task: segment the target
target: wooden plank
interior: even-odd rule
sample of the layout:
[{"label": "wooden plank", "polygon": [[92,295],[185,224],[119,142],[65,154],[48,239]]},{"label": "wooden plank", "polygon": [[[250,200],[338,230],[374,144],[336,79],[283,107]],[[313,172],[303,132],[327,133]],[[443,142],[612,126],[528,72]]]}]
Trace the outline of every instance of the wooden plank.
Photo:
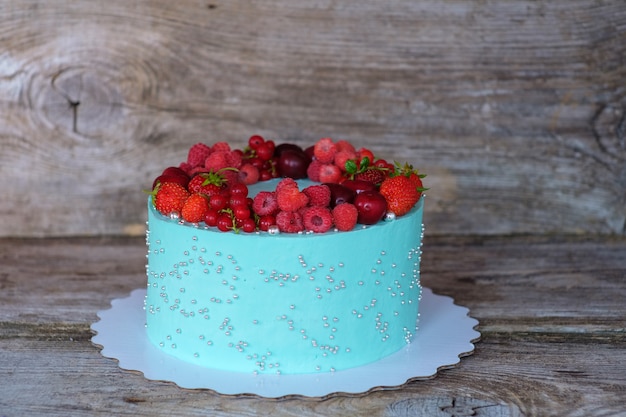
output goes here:
[{"label": "wooden plank", "polygon": [[251,415],[304,416],[310,415],[427,416],[473,415],[508,417],[550,415],[595,416],[618,415],[624,410],[623,392],[626,386],[626,305],[626,241],[623,237],[555,236],[485,237],[429,236],[424,247],[422,274],[424,284],[438,293],[451,296],[479,320],[482,337],[474,354],[452,369],[443,370],[433,379],[412,381],[397,389],[375,391],[361,395],[334,395],[317,399],[287,398],[272,401],[248,396],[223,396],[210,391],[180,389],[171,383],[145,380],[140,374],[119,369],[115,361],[101,356],[98,348],[91,344],[90,324],[96,319],[96,311],[109,308],[110,299],[126,296],[132,289],[145,286],[145,246],[142,238],[0,239],[0,379],[0,415],[174,415]]},{"label": "wooden plank", "polygon": [[7,179],[0,204],[0,236],[143,234],[145,196],[141,192],[164,167],[182,161],[191,143],[227,140],[240,147],[253,132],[278,140],[309,143],[323,136],[348,139],[392,159],[408,160],[428,174],[427,226],[430,234],[571,233],[624,233],[626,221],[626,148],[624,136],[625,93],[626,11],[621,0],[513,1],[364,1],[343,3],[272,0],[259,3],[178,1],[175,6],[164,0],[57,2],[0,0],[3,18],[0,22],[0,176]]}]

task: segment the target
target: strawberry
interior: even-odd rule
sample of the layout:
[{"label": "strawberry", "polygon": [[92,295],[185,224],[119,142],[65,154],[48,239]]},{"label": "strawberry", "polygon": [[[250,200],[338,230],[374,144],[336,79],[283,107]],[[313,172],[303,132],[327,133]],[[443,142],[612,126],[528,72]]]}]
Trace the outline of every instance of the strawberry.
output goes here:
[{"label": "strawberry", "polygon": [[184,204],[186,200],[189,196],[189,192],[182,186],[176,183],[163,183],[155,189],[154,197],[153,199],[155,207],[161,214],[168,216],[173,214],[180,215]]},{"label": "strawberry", "polygon": [[380,187],[380,192],[387,201],[388,209],[397,216],[401,216],[407,213],[416,204],[419,199],[419,192],[409,178],[404,175],[400,175],[388,178],[383,181]]},{"label": "strawberry", "polygon": [[196,174],[189,182],[187,188],[190,193],[200,193],[210,196],[220,193],[226,186],[226,181],[222,173],[224,173],[219,171],[217,172],[208,172]]},{"label": "strawberry", "polygon": [[354,160],[348,160],[345,164],[345,169],[349,179],[368,181],[379,186],[388,175],[388,171],[386,168],[382,168],[375,165],[370,165],[371,161],[369,157],[365,157],[358,163]]},{"label": "strawberry", "polygon": [[374,167],[369,167],[364,170],[355,174],[354,177],[355,180],[361,180],[370,182],[377,185],[381,184],[387,176],[384,170]]},{"label": "strawberry", "polygon": [[350,231],[356,226],[358,217],[358,212],[357,207],[350,203],[342,203],[333,208],[332,212],[333,220],[336,228],[341,231]]},{"label": "strawberry", "polygon": [[314,206],[312,207],[308,207],[303,210],[302,219],[305,229],[318,233],[326,233],[333,225],[333,218],[331,212],[327,207]]},{"label": "strawberry", "polygon": [[201,194],[196,193],[189,196],[186,200],[182,208],[181,213],[184,220],[191,223],[197,223],[204,220],[205,216],[209,209],[208,199]]},{"label": "strawberry", "polygon": [[408,177],[410,181],[415,185],[420,197],[423,191],[429,190],[423,186],[422,178],[426,177],[426,174],[420,174],[416,168],[415,170],[411,164],[405,163],[403,166],[396,162],[395,167],[394,175],[402,175]]},{"label": "strawberry", "polygon": [[328,164],[332,163],[334,159],[337,149],[331,138],[323,138],[317,141],[313,150],[315,159],[323,163]]}]

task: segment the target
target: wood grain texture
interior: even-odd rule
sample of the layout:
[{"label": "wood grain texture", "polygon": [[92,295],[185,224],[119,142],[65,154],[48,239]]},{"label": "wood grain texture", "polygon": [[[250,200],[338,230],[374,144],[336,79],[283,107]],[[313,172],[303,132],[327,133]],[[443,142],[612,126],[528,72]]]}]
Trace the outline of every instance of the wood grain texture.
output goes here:
[{"label": "wood grain texture", "polygon": [[170,383],[145,380],[141,374],[120,370],[115,361],[101,356],[99,349],[91,344],[90,326],[99,310],[108,309],[111,298],[125,297],[131,290],[145,286],[145,244],[142,238],[0,239],[0,381],[0,416],[65,416],[100,415],[243,416],[262,415],[285,416],[457,416],[521,417],[538,416],[617,416],[626,409],[623,395],[626,385],[626,240],[622,237],[522,236],[518,237],[452,236],[430,236],[424,246],[422,281],[436,293],[452,296],[457,304],[469,307],[471,316],[477,318],[482,337],[473,355],[462,359],[458,367],[441,371],[434,379],[411,381],[399,388],[376,391],[361,395],[338,395],[309,399],[293,397],[271,400],[247,396],[223,396],[207,390],[183,390]]},{"label": "wood grain texture", "polygon": [[0,201],[0,236],[27,236],[141,234],[145,215],[143,189],[165,167],[182,161],[191,143],[227,140],[239,146],[254,132],[277,140],[309,143],[325,135],[370,147],[387,158],[407,160],[429,174],[426,212],[429,234],[584,233],[624,234],[626,221],[626,64],[626,9],[622,0],[514,1],[445,0],[408,1],[236,1],[158,0],[129,1],[0,1],[0,177],[7,178]]}]

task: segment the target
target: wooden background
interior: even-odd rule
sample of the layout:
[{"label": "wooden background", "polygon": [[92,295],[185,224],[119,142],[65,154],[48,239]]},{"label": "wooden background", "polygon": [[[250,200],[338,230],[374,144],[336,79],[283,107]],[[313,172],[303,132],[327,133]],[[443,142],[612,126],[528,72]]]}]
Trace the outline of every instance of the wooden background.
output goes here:
[{"label": "wooden background", "polygon": [[3,181],[0,203],[0,236],[142,235],[145,228],[145,195],[141,192],[164,167],[182,161],[191,143],[226,140],[240,146],[255,132],[276,140],[308,144],[323,136],[350,140],[390,158],[410,161],[428,175],[427,232],[434,235],[556,233],[626,234],[626,3],[622,0],[505,1],[451,0],[413,1],[190,0],[24,1],[0,0],[0,177]]}]

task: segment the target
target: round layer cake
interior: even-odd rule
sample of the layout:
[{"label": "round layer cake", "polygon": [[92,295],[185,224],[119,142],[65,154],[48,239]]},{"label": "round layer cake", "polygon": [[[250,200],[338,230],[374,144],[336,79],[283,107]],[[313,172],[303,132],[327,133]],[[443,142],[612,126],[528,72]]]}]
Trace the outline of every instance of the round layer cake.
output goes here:
[{"label": "round layer cake", "polygon": [[[294,374],[337,371],[374,362],[401,349],[412,340],[416,333],[421,290],[419,272],[422,236],[423,195],[410,210],[400,216],[388,212],[381,221],[371,224],[356,224],[350,232],[333,228],[321,234],[305,230],[289,234],[276,227],[246,233],[236,229],[225,232],[204,222],[188,222],[176,213],[160,213],[151,196],[148,202],[146,327],[149,340],[168,354],[200,366],[239,372]],[[248,184],[250,199],[262,191],[275,190],[281,178]],[[300,191],[318,183],[298,178],[297,183]]]}]

